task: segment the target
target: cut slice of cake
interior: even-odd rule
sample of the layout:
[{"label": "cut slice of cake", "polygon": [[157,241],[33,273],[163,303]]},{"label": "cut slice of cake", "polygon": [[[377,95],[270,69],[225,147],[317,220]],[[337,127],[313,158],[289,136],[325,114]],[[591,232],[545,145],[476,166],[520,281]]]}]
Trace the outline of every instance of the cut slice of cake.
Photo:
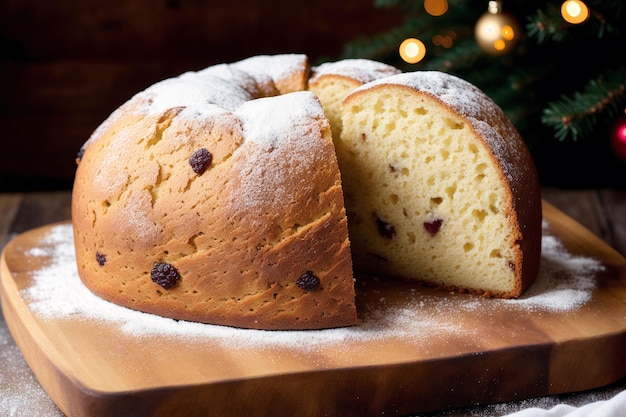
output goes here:
[{"label": "cut slice of cake", "polygon": [[351,93],[343,103],[342,136],[335,139],[342,176],[355,267],[359,270],[382,275],[393,275],[409,281],[419,281],[442,287],[501,297],[517,297],[533,281],[538,271],[541,233],[541,207],[538,180],[530,153],[516,130],[500,108],[480,90],[464,80],[439,72],[415,72],[390,76],[363,86]]}]

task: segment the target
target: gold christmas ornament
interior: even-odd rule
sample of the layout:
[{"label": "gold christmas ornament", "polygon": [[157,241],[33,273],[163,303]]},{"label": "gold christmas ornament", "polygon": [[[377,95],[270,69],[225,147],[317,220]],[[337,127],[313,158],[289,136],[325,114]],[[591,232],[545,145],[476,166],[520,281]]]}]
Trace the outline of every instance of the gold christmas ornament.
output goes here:
[{"label": "gold christmas ornament", "polygon": [[500,1],[489,1],[488,11],[479,18],[475,27],[475,37],[479,47],[489,54],[496,55],[502,55],[511,52],[521,37],[521,29],[515,18],[511,15],[502,11],[502,5]]}]

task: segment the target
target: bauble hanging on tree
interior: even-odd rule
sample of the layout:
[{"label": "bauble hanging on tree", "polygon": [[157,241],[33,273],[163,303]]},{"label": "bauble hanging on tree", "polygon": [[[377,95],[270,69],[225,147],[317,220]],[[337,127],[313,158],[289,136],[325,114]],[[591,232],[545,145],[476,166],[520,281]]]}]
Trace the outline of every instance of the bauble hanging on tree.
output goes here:
[{"label": "bauble hanging on tree", "polygon": [[488,11],[479,18],[475,26],[475,37],[479,47],[489,54],[494,55],[502,55],[511,52],[518,42],[522,34],[521,29],[515,17],[510,14],[503,11],[501,1],[489,1]]}]

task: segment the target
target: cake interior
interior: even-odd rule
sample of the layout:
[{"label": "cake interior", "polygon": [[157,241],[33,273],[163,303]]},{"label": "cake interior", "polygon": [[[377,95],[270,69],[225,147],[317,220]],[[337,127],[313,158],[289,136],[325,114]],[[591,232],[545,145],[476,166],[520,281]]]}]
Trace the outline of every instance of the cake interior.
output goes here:
[{"label": "cake interior", "polygon": [[335,138],[335,142],[342,178],[355,266],[359,270],[395,275],[410,280],[424,281],[446,287],[472,288],[501,293],[513,291],[512,267],[518,255],[512,249],[516,234],[510,225],[507,212],[500,208],[510,206],[509,196],[492,161],[493,156],[464,120],[429,96],[404,88],[386,86],[386,91],[358,95],[350,100],[344,111],[340,136]]}]

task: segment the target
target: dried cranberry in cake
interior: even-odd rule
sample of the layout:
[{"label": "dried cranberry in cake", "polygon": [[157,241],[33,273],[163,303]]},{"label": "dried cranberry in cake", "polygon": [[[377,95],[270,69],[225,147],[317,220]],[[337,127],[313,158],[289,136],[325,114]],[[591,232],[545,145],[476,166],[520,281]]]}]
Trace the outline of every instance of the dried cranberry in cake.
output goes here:
[{"label": "dried cranberry in cake", "polygon": [[393,238],[396,234],[396,230],[394,226],[386,222],[381,219],[374,213],[374,215],[376,218],[376,223],[378,232],[381,236],[389,239]]},{"label": "dried cranberry in cake", "polygon": [[178,271],[175,267],[168,263],[162,263],[156,262],[151,272],[151,277],[152,281],[158,284],[165,289],[169,289],[175,286],[177,282],[181,277]]},{"label": "dried cranberry in cake", "polygon": [[299,277],[296,283],[299,287],[305,290],[310,291],[317,289],[320,285],[320,281],[318,277],[314,275],[311,271],[306,271],[303,275]]},{"label": "dried cranberry in cake", "polygon": [[189,159],[189,163],[196,174],[201,175],[204,173],[212,161],[212,154],[205,148],[201,148],[192,155]]},{"label": "dried cranberry in cake", "polygon": [[95,258],[97,262],[100,266],[104,266],[104,265],[106,262],[106,256],[98,252],[96,252]]},{"label": "dried cranberry in cake", "polygon": [[438,219],[430,221],[424,222],[423,225],[426,231],[432,236],[436,235],[439,231],[442,225],[443,221],[444,220]]}]

